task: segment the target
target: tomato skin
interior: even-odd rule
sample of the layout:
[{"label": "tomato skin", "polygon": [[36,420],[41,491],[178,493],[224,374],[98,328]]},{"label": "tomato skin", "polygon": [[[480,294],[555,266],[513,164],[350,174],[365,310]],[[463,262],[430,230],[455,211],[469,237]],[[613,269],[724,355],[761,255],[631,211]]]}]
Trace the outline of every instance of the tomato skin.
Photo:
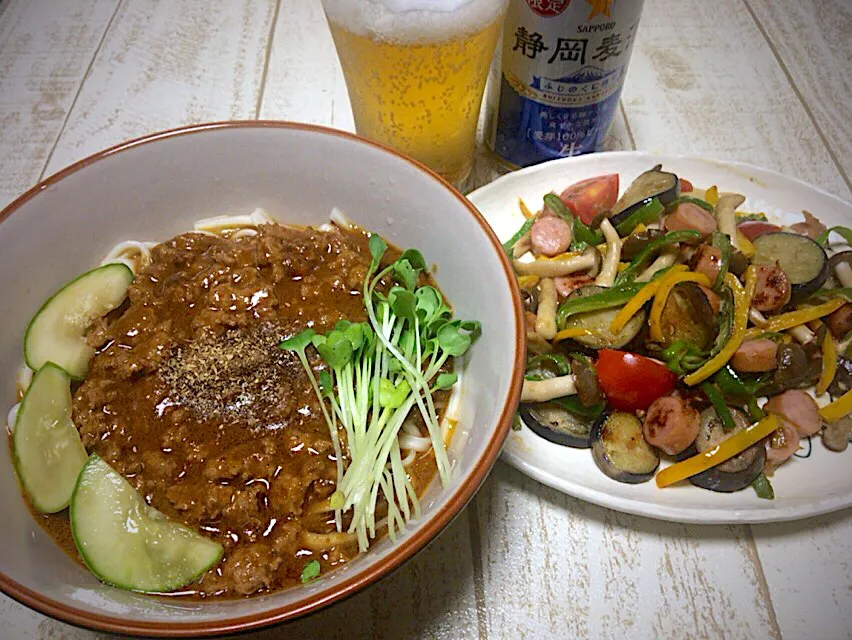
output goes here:
[{"label": "tomato skin", "polygon": [[673,390],[677,381],[677,376],[662,364],[641,355],[617,350],[604,349],[599,352],[596,369],[601,386],[607,397],[608,404],[616,410],[632,412],[639,410],[646,410],[656,399],[669,393]]},{"label": "tomato skin", "polygon": [[568,187],[560,194],[560,198],[568,209],[586,225],[590,224],[599,213],[610,210],[618,199],[619,183],[619,174],[608,174],[580,181]]},{"label": "tomato skin", "polygon": [[764,234],[774,232],[781,231],[781,227],[767,222],[759,221],[747,221],[737,225],[737,229],[750,241],[754,240],[758,237]]},{"label": "tomato skin", "polygon": [[688,193],[693,191],[694,187],[692,183],[684,178],[680,178],[680,193]]}]

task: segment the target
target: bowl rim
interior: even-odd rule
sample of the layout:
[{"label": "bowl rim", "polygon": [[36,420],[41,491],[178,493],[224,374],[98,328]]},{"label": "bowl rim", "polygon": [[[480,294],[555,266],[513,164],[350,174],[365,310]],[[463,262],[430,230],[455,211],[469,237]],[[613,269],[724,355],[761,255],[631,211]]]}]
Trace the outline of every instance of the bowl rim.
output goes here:
[{"label": "bowl rim", "polygon": [[255,613],[216,621],[180,623],[144,621],[132,622],[115,616],[89,612],[64,604],[22,585],[0,571],[0,591],[22,604],[48,616],[73,625],[113,633],[159,637],[189,637],[240,633],[298,618],[351,596],[394,571],[437,537],[464,508],[479,488],[498,458],[509,432],[521,392],[525,346],[522,306],[511,266],[498,238],[477,208],[439,175],[421,163],[387,146],[349,132],[312,124],[269,120],[230,120],[181,126],[130,139],[90,155],[52,174],[22,194],[0,211],[0,223],[44,190],[55,185],[68,176],[110,156],[161,140],[219,130],[258,129],[288,129],[334,136],[376,148],[413,166],[451,192],[480,226],[497,254],[512,295],[515,334],[513,375],[494,431],[484,453],[444,508],[427,520],[384,561],[357,573],[339,583],[295,602]]}]

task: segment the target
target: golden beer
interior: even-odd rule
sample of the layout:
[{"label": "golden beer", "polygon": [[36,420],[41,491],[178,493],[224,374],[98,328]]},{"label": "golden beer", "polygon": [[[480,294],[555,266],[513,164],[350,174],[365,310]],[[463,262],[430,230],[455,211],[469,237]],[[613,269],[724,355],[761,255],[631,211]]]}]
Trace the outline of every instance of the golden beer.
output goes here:
[{"label": "golden beer", "polygon": [[[345,0],[325,0],[324,4],[348,88],[357,131],[361,135],[384,143],[422,162],[459,187],[470,175],[474,160],[476,130],[486,78],[502,27],[505,8],[505,0],[447,0],[443,4],[452,9],[442,12],[432,10],[442,2],[436,2],[427,10],[393,13],[384,2],[365,3],[380,8],[377,24],[367,24],[368,17],[334,9],[346,4]],[[393,0],[388,5],[406,4]]]}]

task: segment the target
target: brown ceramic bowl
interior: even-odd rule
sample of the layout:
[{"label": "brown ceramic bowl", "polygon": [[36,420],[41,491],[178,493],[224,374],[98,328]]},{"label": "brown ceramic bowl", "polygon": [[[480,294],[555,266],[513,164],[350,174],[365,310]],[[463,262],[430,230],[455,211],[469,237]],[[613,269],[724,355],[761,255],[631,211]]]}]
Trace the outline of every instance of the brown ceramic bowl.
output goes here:
[{"label": "brown ceramic bowl", "polygon": [[198,218],[263,208],[281,222],[318,225],[326,221],[333,206],[342,207],[349,217],[401,247],[417,246],[437,268],[436,279],[460,316],[481,319],[484,332],[466,359],[458,429],[449,449],[454,471],[448,488],[434,482],[422,499],[423,513],[395,542],[383,538],[364,555],[306,586],[243,600],[192,602],[140,595],[105,586],[58,548],[34,521],[23,502],[4,437],[0,459],[0,493],[4,514],[0,535],[0,588],[11,597],[47,615],[77,625],[112,632],[158,636],[196,636],[240,632],[301,616],[352,594],[384,576],[419,551],[450,522],[473,496],[495,461],[508,432],[520,393],[525,349],[522,312],[511,268],[495,235],[476,209],[430,170],[383,147],[345,133],[306,125],[254,121],[202,125],[165,132],[125,143],[78,162],[30,190],[0,213],[0,292],[4,315],[0,330],[0,404],[8,409],[14,402],[14,374],[22,359],[22,341],[26,324],[41,302],[73,275],[94,267],[110,247],[123,239],[163,240],[190,229]]}]

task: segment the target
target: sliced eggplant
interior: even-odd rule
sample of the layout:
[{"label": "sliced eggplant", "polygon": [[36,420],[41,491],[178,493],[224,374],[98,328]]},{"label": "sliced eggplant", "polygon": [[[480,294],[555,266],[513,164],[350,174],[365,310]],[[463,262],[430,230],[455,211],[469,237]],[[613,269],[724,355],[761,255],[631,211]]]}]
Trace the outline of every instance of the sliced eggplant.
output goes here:
[{"label": "sliced eggplant", "polygon": [[596,372],[594,365],[589,358],[581,354],[573,354],[570,358],[571,366],[571,370],[574,375],[577,392],[577,397],[582,406],[587,408],[599,405],[603,400],[603,393]]},{"label": "sliced eggplant", "polygon": [[519,406],[519,414],[524,424],[539,436],[556,444],[576,448],[587,448],[591,446],[590,434],[593,420],[570,412],[554,403],[524,403]]},{"label": "sliced eggplant", "polygon": [[777,263],[787,276],[792,286],[793,299],[809,295],[822,287],[829,273],[829,262],[825,250],[816,242],[807,236],[786,232],[775,232],[762,235],[755,239],[753,243],[755,250],[752,260],[753,265],[773,265]]},{"label": "sliced eggplant", "polygon": [[[742,490],[750,486],[763,470],[766,460],[765,445],[761,441],[715,467],[689,478],[690,482],[694,485],[711,491],[728,493]],[[716,447],[722,441],[743,430],[749,426],[749,421],[741,411],[730,408],[736,426],[732,431],[726,432],[714,409],[708,408],[702,412],[699,433],[694,444],[690,447],[689,456],[704,453]]]},{"label": "sliced eggplant", "polygon": [[738,277],[741,277],[746,271],[750,263],[748,258],[743,253],[732,247],[728,268],[729,271]]},{"label": "sliced eggplant", "polygon": [[638,176],[629,186],[613,207],[609,216],[611,223],[615,226],[626,220],[628,216],[655,198],[657,198],[663,206],[667,206],[680,195],[680,182],[678,176],[673,173],[662,171],[662,165],[658,165]]},{"label": "sliced eggplant", "polygon": [[[573,339],[580,344],[594,349],[609,348],[618,349],[627,344],[639,334],[645,324],[647,313],[643,310],[638,311],[618,334],[613,334],[610,330],[610,325],[621,308],[616,308],[594,311],[569,316],[563,328],[581,328],[589,331],[591,335],[578,336]],[[586,297],[595,295],[605,290],[604,288],[596,285],[588,285],[575,290],[569,295],[568,300],[580,297]]]},{"label": "sliced eggplant", "polygon": [[844,357],[838,357],[837,370],[833,379],[828,388],[829,394],[834,398],[841,396],[852,388],[852,361]]},{"label": "sliced eggplant", "polygon": [[775,395],[789,389],[800,388],[807,378],[809,369],[808,357],[803,347],[799,343],[792,342],[779,345],[776,355],[776,367],[766,386],[761,388],[761,394],[769,396]]},{"label": "sliced eggplant", "polygon": [[614,411],[602,414],[591,430],[592,453],[596,464],[603,473],[617,481],[630,484],[637,484],[649,481],[654,475],[659,465],[659,454],[644,439],[641,422],[634,414]]},{"label": "sliced eggplant", "polygon": [[666,301],[660,323],[663,336],[663,345],[667,347],[678,341],[690,343],[702,351],[708,348],[715,339],[717,331],[717,323],[716,318],[707,296],[698,285],[690,282],[682,282],[673,287]]},{"label": "sliced eggplant", "polygon": [[650,242],[665,234],[664,230],[651,228],[639,233],[633,233],[623,240],[621,259],[631,261],[637,257],[645,248]]}]

